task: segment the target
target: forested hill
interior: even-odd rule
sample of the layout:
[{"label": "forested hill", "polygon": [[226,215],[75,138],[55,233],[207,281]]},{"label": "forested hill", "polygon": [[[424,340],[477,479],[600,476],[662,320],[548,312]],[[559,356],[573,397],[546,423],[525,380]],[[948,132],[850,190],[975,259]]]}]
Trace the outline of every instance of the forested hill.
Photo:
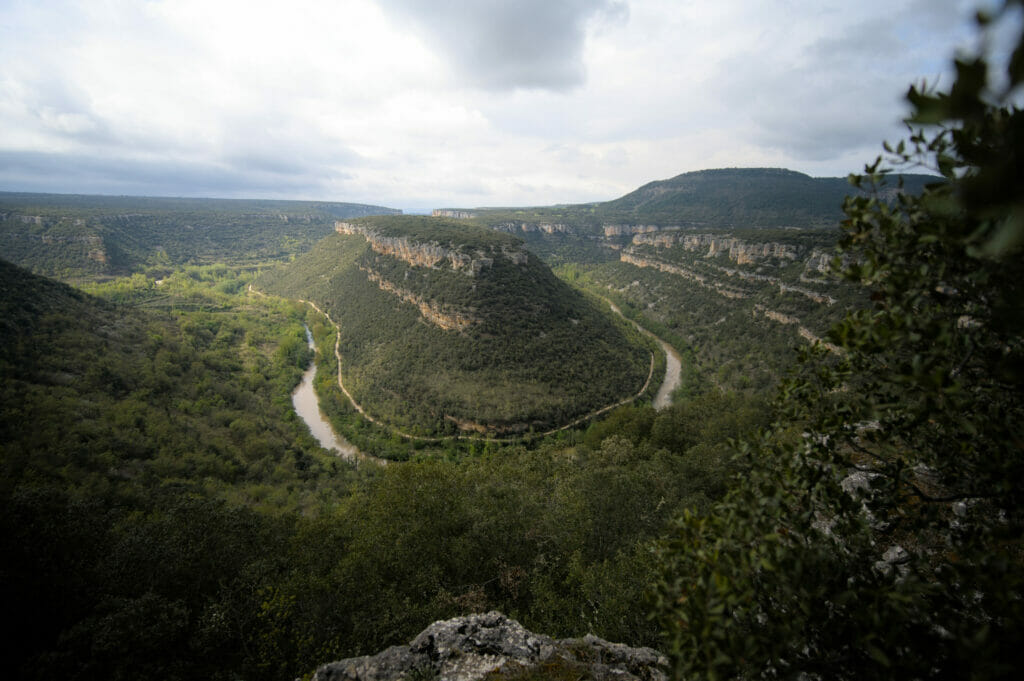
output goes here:
[{"label": "forested hill", "polygon": [[347,387],[370,414],[407,432],[425,435],[480,433],[502,436],[549,429],[639,393],[650,373],[651,352],[629,326],[557,278],[518,238],[470,225],[428,217],[392,216],[337,223],[337,232],[281,270],[264,274],[254,283],[257,288],[289,298],[309,299],[328,312],[341,329],[342,370]]},{"label": "forested hill", "polygon": [[[651,182],[620,198],[599,205],[600,210],[611,215],[631,216],[658,224],[669,222],[690,223],[699,226],[827,227],[835,225],[842,217],[841,208],[845,197],[854,191],[846,178],[815,178],[791,170],[771,168],[726,168],[685,173],[666,180]],[[925,183],[937,181],[936,177],[921,175],[908,175],[904,177],[904,189],[917,194]]]},{"label": "forested hill", "polygon": [[394,209],[364,204],[330,202],[68,195],[0,192],[0,253],[5,258],[36,273],[67,280],[122,275],[151,268],[217,263],[242,264],[285,258],[307,249],[330,232],[335,219],[401,212]]},{"label": "forested hill", "polygon": [[[537,232],[551,234],[608,234],[638,226],[680,227],[701,229],[779,227],[816,228],[836,226],[841,219],[843,198],[856,191],[845,178],[815,178],[790,170],[774,168],[728,168],[688,172],[669,179],[651,182],[615,200],[595,203],[518,209],[505,209],[445,210],[450,214],[476,218],[486,224],[513,232]],[[904,191],[918,194],[925,184],[940,179],[929,175],[903,174]],[[894,177],[884,191],[889,194],[898,190],[898,178]]]}]

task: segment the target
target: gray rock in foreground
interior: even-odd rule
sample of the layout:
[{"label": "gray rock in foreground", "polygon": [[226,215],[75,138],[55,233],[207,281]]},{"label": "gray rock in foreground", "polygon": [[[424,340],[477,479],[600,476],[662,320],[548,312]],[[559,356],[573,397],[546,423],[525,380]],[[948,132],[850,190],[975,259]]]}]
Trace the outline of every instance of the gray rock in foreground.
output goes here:
[{"label": "gray rock in foreground", "polygon": [[664,656],[651,648],[635,648],[608,642],[591,635],[578,639],[557,640],[530,632],[517,622],[498,612],[490,612],[436,622],[423,631],[407,646],[394,646],[376,655],[352,658],[326,664],[316,671],[313,681],[396,681],[400,680],[479,681],[493,673],[503,676],[538,667],[554,670],[567,667],[576,670],[579,677],[601,681],[666,681],[668,662]]}]

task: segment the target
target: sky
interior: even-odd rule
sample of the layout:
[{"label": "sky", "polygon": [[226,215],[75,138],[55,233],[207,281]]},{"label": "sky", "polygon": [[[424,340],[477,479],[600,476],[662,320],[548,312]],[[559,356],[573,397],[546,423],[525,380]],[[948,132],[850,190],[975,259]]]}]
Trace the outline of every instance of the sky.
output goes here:
[{"label": "sky", "polygon": [[819,177],[855,173],[882,152],[881,143],[904,137],[905,93],[912,82],[947,83],[954,50],[973,46],[972,2],[955,0],[110,0],[0,0],[0,191],[332,200],[379,204],[418,213],[436,207],[523,206],[611,200],[647,182],[694,170],[723,167],[785,167]]}]

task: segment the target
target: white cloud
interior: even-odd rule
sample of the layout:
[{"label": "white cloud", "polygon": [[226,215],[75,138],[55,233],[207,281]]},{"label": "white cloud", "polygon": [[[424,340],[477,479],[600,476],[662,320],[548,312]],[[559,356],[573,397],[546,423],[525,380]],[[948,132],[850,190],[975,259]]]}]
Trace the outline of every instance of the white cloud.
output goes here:
[{"label": "white cloud", "polygon": [[584,84],[586,70],[582,55],[588,24],[594,20],[623,22],[628,16],[625,3],[614,0],[474,0],[381,0],[381,6],[436,48],[438,53],[445,56],[458,75],[472,85],[494,90],[533,88],[563,91]]},{"label": "white cloud", "polygon": [[954,46],[969,41],[967,0],[865,0],[857,4],[796,0],[766,2],[657,0],[480,0],[470,3],[447,0],[274,0],[103,0],[10,0],[0,5],[0,189],[312,198],[375,202],[398,206],[536,204],[613,198],[644,182],[699,168],[753,165],[785,166],[819,175],[841,175],[857,169],[900,131],[901,97],[910,82],[946,70]]}]

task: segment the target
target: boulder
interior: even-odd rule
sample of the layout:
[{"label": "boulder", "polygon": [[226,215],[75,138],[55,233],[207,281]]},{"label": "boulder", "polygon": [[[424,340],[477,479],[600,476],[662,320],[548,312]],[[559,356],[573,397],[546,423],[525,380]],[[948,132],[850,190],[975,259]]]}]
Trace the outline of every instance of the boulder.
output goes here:
[{"label": "boulder", "polygon": [[668,662],[664,656],[651,648],[636,648],[608,642],[590,634],[582,638],[557,640],[526,630],[522,625],[500,613],[494,611],[435,622],[417,636],[406,646],[394,646],[375,655],[347,659],[323,665],[314,674],[313,681],[396,681],[400,679],[450,681],[480,681],[484,679],[514,678],[521,673],[535,670],[556,672],[570,670],[577,676],[600,681],[666,681]]}]

